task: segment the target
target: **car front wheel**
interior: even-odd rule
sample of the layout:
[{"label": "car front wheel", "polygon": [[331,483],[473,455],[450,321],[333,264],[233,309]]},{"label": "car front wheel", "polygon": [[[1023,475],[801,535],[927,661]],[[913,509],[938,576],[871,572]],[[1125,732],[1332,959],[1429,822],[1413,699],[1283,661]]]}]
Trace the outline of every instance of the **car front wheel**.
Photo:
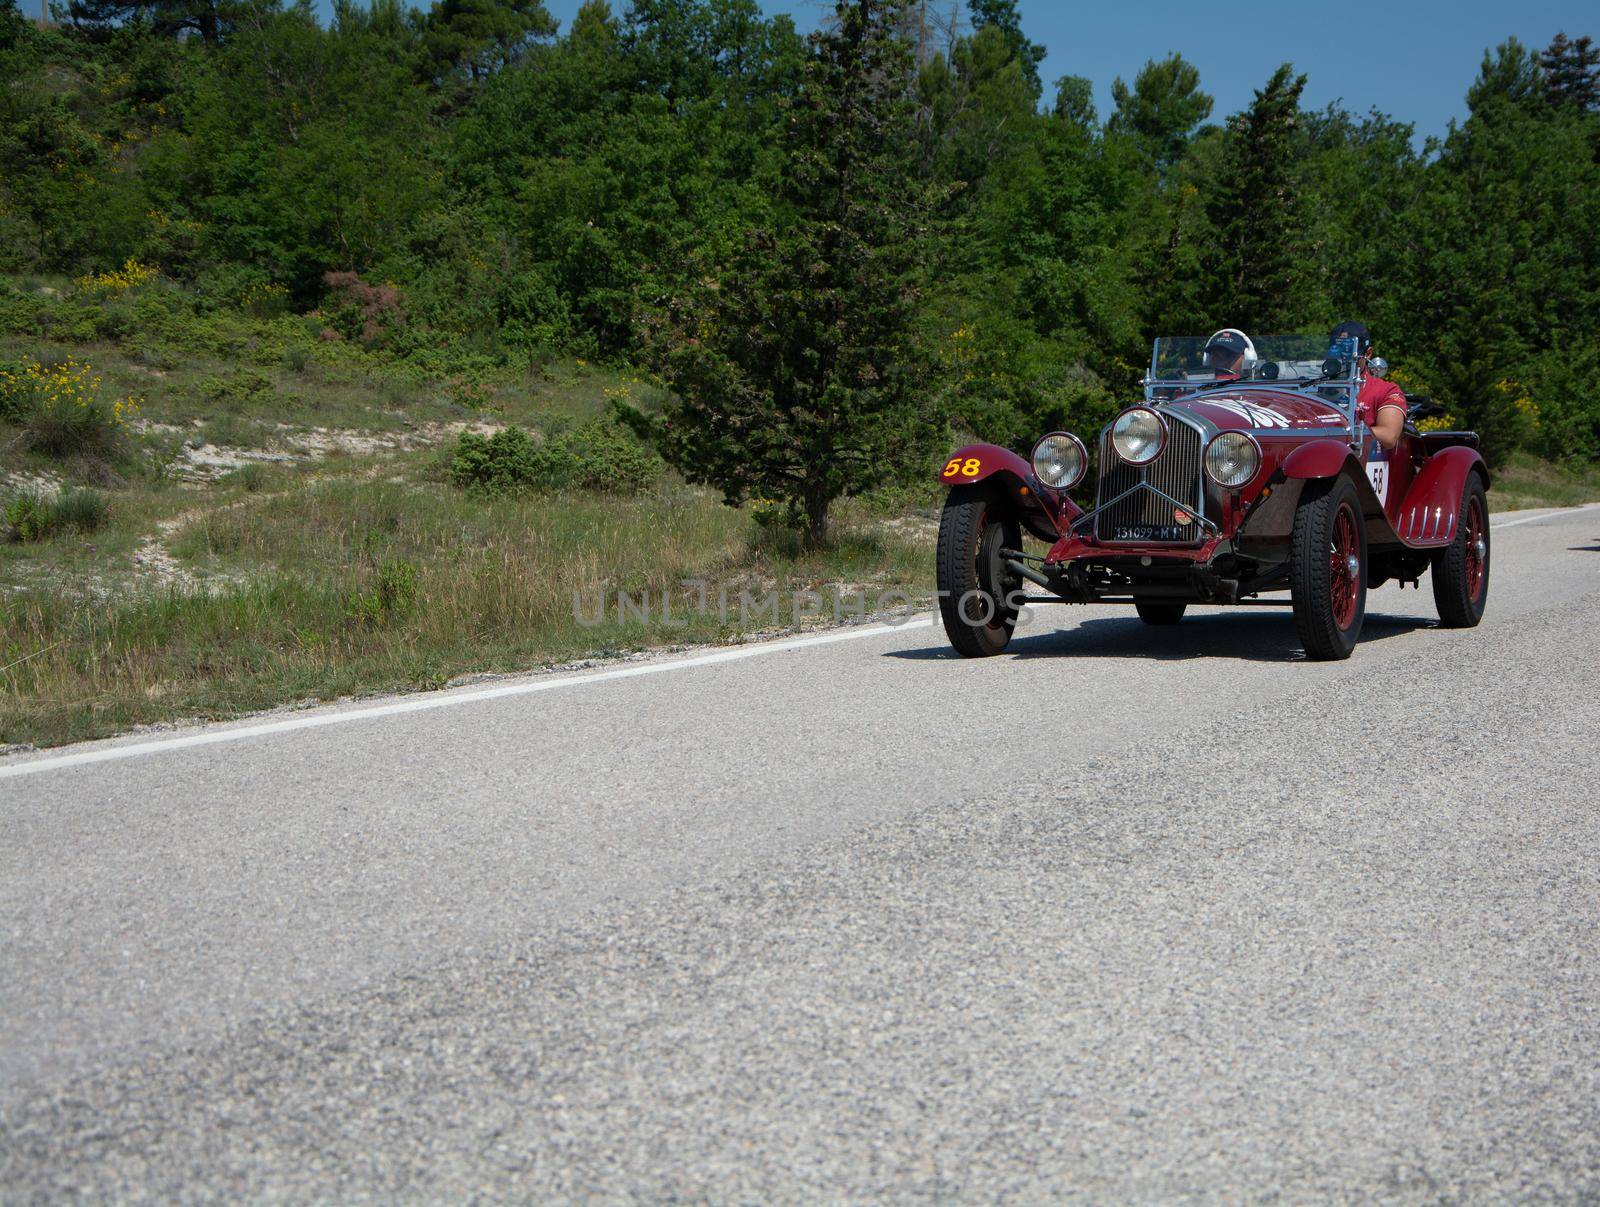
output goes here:
[{"label": "car front wheel", "polygon": [[970,486],[951,489],[942,512],[938,539],[937,572],[941,618],[953,647],[966,657],[989,656],[1003,652],[1011,637],[1019,611],[1006,603],[1014,585],[999,553],[1003,549],[1020,549],[1020,522],[1000,509],[986,492]]},{"label": "car front wheel", "polygon": [[1296,627],[1308,657],[1314,660],[1341,660],[1349,657],[1358,641],[1365,613],[1367,561],[1365,526],[1355,485],[1346,475],[1333,479],[1308,483],[1297,506],[1291,544],[1291,594]]}]

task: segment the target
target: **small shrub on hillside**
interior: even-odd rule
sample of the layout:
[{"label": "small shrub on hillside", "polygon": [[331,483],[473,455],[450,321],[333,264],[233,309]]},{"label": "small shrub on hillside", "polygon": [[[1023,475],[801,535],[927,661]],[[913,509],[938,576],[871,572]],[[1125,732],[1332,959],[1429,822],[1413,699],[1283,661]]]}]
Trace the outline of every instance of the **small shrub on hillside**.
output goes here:
[{"label": "small shrub on hillside", "polygon": [[479,410],[492,409],[494,404],[494,391],[491,386],[464,376],[457,376],[448,381],[445,388],[447,397],[456,405],[469,410]]},{"label": "small shrub on hillside", "polygon": [[416,564],[402,559],[382,562],[378,570],[377,581],[370,590],[352,592],[346,603],[346,616],[351,622],[367,627],[377,627],[412,610],[418,597],[419,572]]},{"label": "small shrub on hillside", "polygon": [[537,487],[540,467],[538,451],[526,431],[513,425],[502,429],[487,438],[473,433],[462,433],[452,457],[449,474],[452,483],[471,492],[493,497],[523,493]]},{"label": "small shrub on hillside", "polygon": [[56,498],[50,509],[51,529],[55,531],[74,530],[86,533],[98,531],[105,525],[109,514],[109,506],[105,497],[94,489],[68,488]]},{"label": "small shrub on hillside", "polygon": [[538,446],[524,430],[511,425],[486,438],[465,432],[460,438],[450,466],[450,481],[465,489],[493,497],[544,490],[575,489],[629,494],[656,485],[666,469],[661,459],[616,422],[608,420],[586,424],[570,432],[552,435]]},{"label": "small shrub on hillside", "polygon": [[41,540],[49,533],[49,504],[34,494],[22,494],[15,497],[5,505],[3,515],[7,538],[14,542],[29,543]]},{"label": "small shrub on hillside", "polygon": [[353,272],[328,272],[322,280],[329,293],[320,313],[327,327],[346,340],[357,342],[367,348],[376,348],[389,344],[408,327],[400,290],[394,284],[372,285]]},{"label": "small shrub on hillside", "polygon": [[0,332],[25,334],[37,331],[40,315],[46,306],[41,299],[31,294],[0,283]]},{"label": "small shrub on hillside", "polygon": [[286,366],[295,372],[304,372],[310,359],[310,351],[302,345],[292,345],[285,350],[284,359]]},{"label": "small shrub on hillside", "polygon": [[271,475],[267,467],[259,462],[251,462],[225,475],[222,480],[226,484],[239,487],[249,493],[256,493],[265,489],[270,485]]},{"label": "small shrub on hillside", "polygon": [[118,450],[127,424],[139,412],[139,401],[131,396],[106,402],[101,396],[101,380],[89,365],[69,357],[59,361],[0,366],[0,414],[22,426],[29,446],[54,456],[77,455],[110,456]]},{"label": "small shrub on hillside", "polygon": [[590,423],[550,439],[544,449],[551,460],[551,475],[560,485],[590,490],[629,493],[654,487],[665,473],[665,464],[655,452],[639,443],[631,432],[614,420],[608,419]]},{"label": "small shrub on hillside", "polygon": [[0,420],[20,421],[31,404],[32,392],[24,389],[22,384],[29,367],[21,362],[0,361]]},{"label": "small shrub on hillside", "polygon": [[155,281],[159,275],[158,269],[130,257],[121,268],[98,274],[92,274],[76,279],[74,283],[80,292],[102,297],[124,293]]},{"label": "small shrub on hillside", "polygon": [[273,381],[265,374],[254,368],[238,368],[222,376],[208,375],[199,382],[197,388],[203,399],[208,402],[230,408],[237,407],[270,395],[273,391]]},{"label": "small shrub on hillside", "polygon": [[268,319],[280,317],[289,313],[290,307],[289,293],[286,287],[272,282],[262,282],[250,286],[240,299],[240,309],[255,318]]},{"label": "small shrub on hillside", "polygon": [[69,488],[53,499],[29,493],[17,495],[4,506],[3,515],[6,538],[14,542],[32,543],[64,531],[94,532],[103,527],[108,517],[109,508],[104,496],[93,490]]}]

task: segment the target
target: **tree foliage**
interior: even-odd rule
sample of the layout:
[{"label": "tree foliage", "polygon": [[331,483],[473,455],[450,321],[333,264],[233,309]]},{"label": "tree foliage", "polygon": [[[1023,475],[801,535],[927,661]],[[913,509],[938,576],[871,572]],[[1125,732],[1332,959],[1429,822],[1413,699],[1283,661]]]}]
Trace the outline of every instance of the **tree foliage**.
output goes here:
[{"label": "tree foliage", "polygon": [[671,303],[658,331],[663,376],[674,392],[659,427],[668,456],[689,478],[714,484],[734,503],[753,495],[789,504],[803,516],[809,541],[824,540],[830,506],[839,496],[858,492],[928,455],[936,428],[917,388],[919,362],[911,341],[928,218],[911,151],[912,55],[895,34],[903,6],[893,0],[849,0],[839,5],[837,24],[813,39],[813,52],[783,126],[788,165],[778,184],[784,212],[776,224],[748,228],[728,267]]},{"label": "tree foliage", "polygon": [[[241,306],[265,290],[336,328],[350,295],[391,299],[378,339],[425,375],[465,363],[534,365],[560,354],[658,361],[676,388],[668,447],[685,467],[736,497],[791,498],[819,531],[832,500],[899,472],[952,426],[1022,448],[1048,426],[1091,431],[1135,389],[1153,335],[1308,327],[1362,317],[1403,379],[1443,401],[1453,421],[1482,429],[1494,459],[1521,447],[1568,458],[1600,456],[1600,52],[1574,29],[1538,52],[1512,39],[1486,51],[1461,121],[1430,141],[1385,113],[1302,107],[1303,76],[1286,64],[1240,114],[1218,115],[1196,67],[1174,53],[1113,84],[1111,112],[1096,114],[1090,80],[1067,76],[1042,95],[1039,62],[1014,0],[946,0],[846,3],[811,41],[753,0],[587,0],[564,30],[539,0],[437,0],[424,12],[391,0],[338,0],[327,19],[286,0],[72,0],[46,30],[0,0],[0,273],[79,276],[138,260],[189,286],[198,306]],[[36,308],[25,290],[0,287],[0,320],[26,323]]]}]

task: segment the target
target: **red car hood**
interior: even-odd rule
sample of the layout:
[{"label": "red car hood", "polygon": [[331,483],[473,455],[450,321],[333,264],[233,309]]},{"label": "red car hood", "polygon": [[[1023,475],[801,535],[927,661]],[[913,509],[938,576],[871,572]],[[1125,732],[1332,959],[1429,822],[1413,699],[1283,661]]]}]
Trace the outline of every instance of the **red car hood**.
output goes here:
[{"label": "red car hood", "polygon": [[1349,422],[1337,407],[1323,400],[1308,398],[1302,394],[1260,389],[1234,389],[1218,388],[1201,395],[1179,399],[1167,405],[1174,411],[1190,413],[1219,429],[1249,431],[1264,435],[1348,427]]}]

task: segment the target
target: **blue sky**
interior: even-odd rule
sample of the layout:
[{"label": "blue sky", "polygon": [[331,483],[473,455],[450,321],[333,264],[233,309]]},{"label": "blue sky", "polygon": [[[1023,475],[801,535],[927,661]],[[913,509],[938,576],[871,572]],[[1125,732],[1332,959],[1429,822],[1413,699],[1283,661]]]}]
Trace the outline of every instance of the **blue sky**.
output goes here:
[{"label": "blue sky", "polygon": [[[1306,100],[1314,108],[1338,99],[1359,113],[1373,107],[1416,125],[1418,137],[1444,133],[1448,120],[1465,116],[1464,93],[1477,71],[1483,50],[1513,35],[1541,49],[1558,30],[1600,38],[1600,5],[1591,0],[1517,0],[1512,4],[1473,0],[1349,0],[1327,5],[1238,0],[1222,3],[1180,3],[1170,0],[1020,0],[1025,32],[1050,50],[1041,72],[1047,83],[1067,73],[1091,78],[1102,117],[1109,110],[1111,81],[1119,74],[1130,82],[1145,60],[1177,49],[1200,68],[1203,88],[1217,99],[1216,117],[1239,110],[1279,64],[1290,60],[1309,77]],[[789,12],[807,30],[833,5],[810,0],[762,0],[768,13]],[[582,0],[545,0],[549,10],[567,26]],[[625,9],[627,0],[612,0],[615,11]]]}]

